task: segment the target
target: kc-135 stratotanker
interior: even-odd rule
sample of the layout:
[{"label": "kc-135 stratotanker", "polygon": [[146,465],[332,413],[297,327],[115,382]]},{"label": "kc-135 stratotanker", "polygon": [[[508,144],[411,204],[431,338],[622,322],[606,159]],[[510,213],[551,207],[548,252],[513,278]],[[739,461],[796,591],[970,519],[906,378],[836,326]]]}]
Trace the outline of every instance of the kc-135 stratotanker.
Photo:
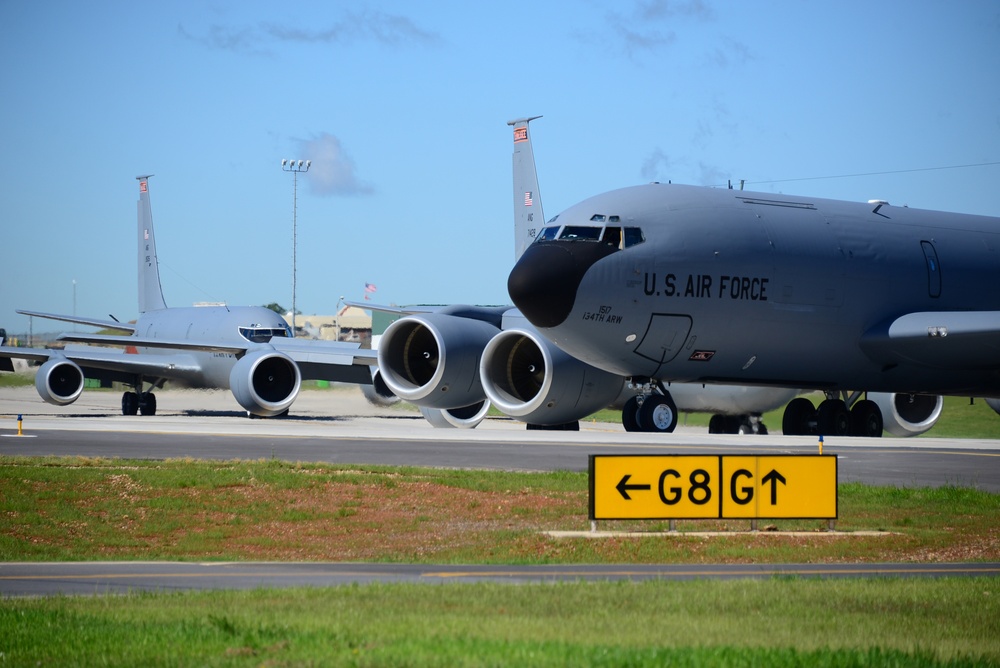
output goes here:
[{"label": "kc-135 stratotanker", "polygon": [[371,368],[376,362],[375,351],[361,349],[356,343],[296,339],[282,317],[264,306],[167,307],[162,294],[149,195],[149,175],[138,176],[139,198],[137,210],[138,256],[138,319],[132,323],[21,310],[22,314],[124,332],[128,335],[65,333],[58,338],[62,341],[97,345],[67,346],[64,350],[0,346],[0,371],[15,371],[14,360],[23,359],[39,363],[34,384],[43,401],[60,406],[70,405],[82,395],[86,379],[123,383],[133,388],[122,395],[122,412],[126,415],[155,415],[157,405],[154,390],[171,381],[193,388],[227,388],[249,415],[264,417],[286,414],[297,396],[303,379],[319,379],[371,385]]},{"label": "kc-135 stratotanker", "polygon": [[655,183],[611,191],[582,201],[546,222],[509,274],[508,289],[513,302],[542,335],[571,356],[646,388],[622,413],[626,428],[637,421],[657,431],[671,431],[677,420],[671,383],[694,383],[803,388],[827,395],[817,408],[803,396],[790,401],[783,414],[782,433],[875,436],[924,430],[940,415],[942,394],[984,398],[1000,413],[1000,218],[897,207],[885,201],[853,202],[695,186]]}]

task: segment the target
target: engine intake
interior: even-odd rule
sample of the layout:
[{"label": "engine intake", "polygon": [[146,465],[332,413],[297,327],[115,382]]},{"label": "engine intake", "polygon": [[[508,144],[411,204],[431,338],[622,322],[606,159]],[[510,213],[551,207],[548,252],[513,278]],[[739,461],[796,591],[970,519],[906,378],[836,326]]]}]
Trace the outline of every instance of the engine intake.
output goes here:
[{"label": "engine intake", "polygon": [[483,321],[439,312],[407,316],[392,323],[383,333],[378,346],[378,365],[385,383],[398,397],[421,407],[451,409],[469,406],[485,399],[478,369],[482,351],[491,338],[500,331],[494,324]]},{"label": "engine intake", "polygon": [[578,420],[613,403],[622,391],[624,383],[623,377],[600,370],[565,353],[534,332],[524,329],[507,329],[493,338],[484,350],[480,370],[484,390],[496,408],[505,414],[534,425],[560,425]]},{"label": "engine intake", "polygon": [[301,383],[301,375],[297,364],[288,356],[273,350],[260,350],[249,352],[236,362],[230,373],[230,388],[238,403],[250,413],[263,417],[270,417],[286,412],[297,396]]},{"label": "engine intake", "polygon": [[44,401],[48,403],[61,406],[70,404],[77,400],[82,393],[85,378],[82,370],[77,364],[70,360],[62,357],[52,357],[40,366],[35,377],[35,384],[37,392]]},{"label": "engine intake", "polygon": [[943,406],[943,397],[938,395],[907,394],[897,393],[876,393],[868,392],[868,398],[878,406],[882,413],[884,429],[895,436],[904,437],[914,436],[924,433],[933,427],[940,416]]},{"label": "engine intake", "polygon": [[451,428],[472,429],[478,426],[487,414],[491,405],[488,400],[484,399],[469,406],[450,409],[437,409],[421,407],[420,412],[431,425],[436,428]]}]

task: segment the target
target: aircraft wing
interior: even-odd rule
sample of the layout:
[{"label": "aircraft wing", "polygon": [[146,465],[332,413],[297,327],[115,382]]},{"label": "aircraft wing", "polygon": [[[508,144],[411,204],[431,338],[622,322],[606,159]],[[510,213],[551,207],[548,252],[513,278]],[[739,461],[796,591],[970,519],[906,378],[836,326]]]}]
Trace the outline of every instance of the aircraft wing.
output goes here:
[{"label": "aircraft wing", "polygon": [[269,343],[274,349],[287,355],[297,363],[303,379],[332,381],[366,385],[372,384],[371,367],[377,365],[377,351],[359,348],[359,344],[337,341],[326,341],[275,337]]},{"label": "aircraft wing", "polygon": [[363,302],[343,301],[348,306],[355,307],[367,310],[375,311],[403,316],[424,313],[428,313],[440,310],[442,306],[421,305],[400,307],[371,304],[367,302]]},{"label": "aircraft wing", "polygon": [[113,329],[130,332],[136,331],[135,326],[131,324],[108,320],[103,320],[55,314],[24,310],[16,310],[19,314],[53,320],[68,322],[102,328]]},{"label": "aircraft wing", "polygon": [[860,342],[862,350],[874,360],[888,362],[905,360],[933,367],[976,369],[1000,368],[1000,311],[957,311],[953,312],[920,312],[910,313],[879,325],[862,335]]},{"label": "aircraft wing", "polygon": [[193,340],[149,339],[141,337],[67,333],[60,335],[59,340],[92,344],[131,347],[150,347],[197,351],[230,353],[239,356],[251,349],[268,346],[287,355],[298,364],[303,380],[323,380],[359,384],[372,384],[370,367],[377,364],[377,351],[359,348],[359,344],[346,342],[307,340],[275,337],[265,344],[230,345]]},{"label": "aircraft wing", "polygon": [[242,345],[223,344],[193,340],[152,339],[133,336],[123,336],[77,333],[62,333],[57,340],[71,342],[110,346],[168,348],[175,349],[240,354],[254,345],[249,343]]},{"label": "aircraft wing", "polygon": [[[120,379],[114,374],[120,374],[126,379],[137,374],[153,377],[177,377],[181,374],[199,372],[196,361],[189,355],[182,353],[174,355],[141,355],[127,354],[124,349],[104,348],[85,346],[70,346],[63,350],[35,348],[0,347],[0,370],[13,371],[10,359],[24,359],[42,363],[53,357],[69,359],[79,365],[88,377],[105,377],[115,380]],[[111,373],[93,373],[94,369]]]}]

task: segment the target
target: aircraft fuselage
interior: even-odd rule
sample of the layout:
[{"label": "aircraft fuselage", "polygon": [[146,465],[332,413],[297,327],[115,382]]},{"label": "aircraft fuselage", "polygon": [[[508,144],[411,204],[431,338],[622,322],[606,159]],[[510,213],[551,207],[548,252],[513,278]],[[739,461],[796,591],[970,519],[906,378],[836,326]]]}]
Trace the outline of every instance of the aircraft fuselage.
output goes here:
[{"label": "aircraft fuselage", "polygon": [[[609,372],[672,381],[811,388],[831,391],[855,389],[942,394],[1000,394],[1000,340],[982,356],[926,351],[922,340],[901,349],[885,343],[878,333],[906,314],[1000,311],[1000,221],[995,218],[911,209],[876,202],[858,203],[676,185],[652,184],[613,191],[582,201],[545,225],[563,228],[529,247],[508,279],[512,299],[530,321],[564,351]],[[586,230],[587,226],[604,227],[598,237]]]}]

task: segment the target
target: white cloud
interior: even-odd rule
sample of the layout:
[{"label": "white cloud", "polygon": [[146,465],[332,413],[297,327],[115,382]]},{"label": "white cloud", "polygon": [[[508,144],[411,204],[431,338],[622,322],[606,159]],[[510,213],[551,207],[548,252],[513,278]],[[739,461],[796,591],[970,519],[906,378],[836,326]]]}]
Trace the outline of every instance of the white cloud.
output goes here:
[{"label": "white cloud", "polygon": [[345,152],[338,138],[325,132],[310,140],[299,140],[299,157],[311,160],[311,166],[305,179],[311,193],[322,196],[344,195],[348,196],[361,195],[369,195],[375,191],[370,184],[359,179],[354,162]]}]

